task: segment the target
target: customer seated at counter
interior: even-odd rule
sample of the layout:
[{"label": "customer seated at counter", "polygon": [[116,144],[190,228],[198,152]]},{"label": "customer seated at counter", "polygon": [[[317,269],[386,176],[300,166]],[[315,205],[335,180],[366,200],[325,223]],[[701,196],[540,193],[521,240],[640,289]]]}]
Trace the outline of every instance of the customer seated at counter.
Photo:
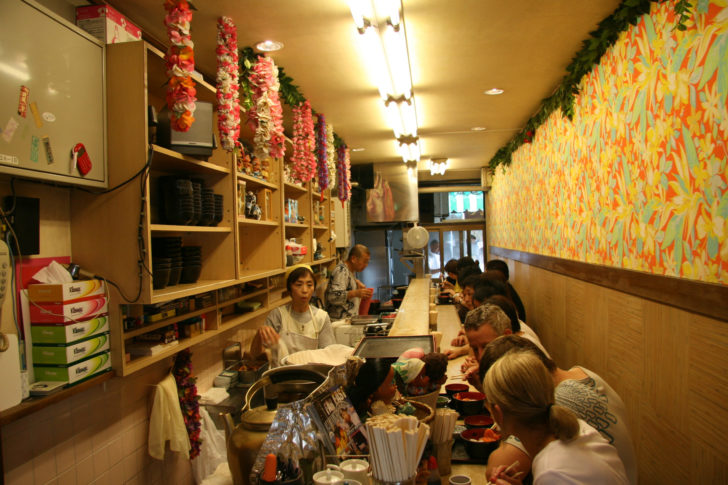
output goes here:
[{"label": "customer seated at counter", "polygon": [[445,265],[444,269],[447,276],[445,278],[443,282],[443,290],[451,290],[454,292],[460,290],[457,287],[457,259],[449,259]]},{"label": "customer seated at counter", "polygon": [[371,298],[373,292],[356,278],[355,274],[364,270],[368,265],[370,258],[370,250],[365,246],[357,243],[351,249],[346,260],[338,264],[331,273],[325,295],[325,305],[330,317],[336,320],[348,318],[358,315],[359,307],[362,298]]},{"label": "customer seated at counter", "polygon": [[[499,306],[487,303],[469,312],[466,318],[464,327],[467,340],[473,353],[473,357],[468,357],[462,365],[462,370],[467,380],[474,386],[480,389],[482,380],[478,377],[479,371],[479,363],[486,345],[501,336],[513,334],[511,320]],[[548,354],[539,341],[532,342],[537,346],[547,355]],[[528,335],[522,333],[523,338],[530,339]]]},{"label": "customer seated at counter", "polygon": [[[485,376],[483,386],[486,396],[486,406],[504,436],[517,436],[524,451],[521,458],[529,460],[535,485],[544,484],[578,483],[587,484],[628,484],[627,474],[615,447],[611,445],[592,427],[554,399],[554,382],[551,375],[539,358],[531,352],[513,351],[507,353],[490,367]],[[524,471],[522,461],[513,468],[514,459],[490,468],[486,476],[493,482],[499,485],[518,483],[512,479]]]},{"label": "customer seated at counter", "polygon": [[325,311],[310,305],[310,301],[315,291],[315,282],[314,273],[308,265],[297,265],[289,269],[286,285],[292,299],[290,303],[273,309],[267,316],[264,326],[258,329],[251,345],[250,353],[255,357],[262,356],[269,349],[271,366],[280,366],[284,358],[288,355],[299,351],[323,348],[336,343],[329,316]]},{"label": "customer seated at counter", "polygon": [[396,395],[395,372],[392,366],[394,359],[388,358],[367,358],[356,373],[355,377],[349,379],[350,383],[345,390],[362,422],[369,416],[379,414],[383,411],[388,409]]},{"label": "customer seated at counter", "polygon": [[[532,342],[524,338],[513,335],[507,335],[494,340],[486,346],[480,361],[480,378],[484,378],[492,367],[505,356],[517,352],[527,352],[536,357],[551,377],[554,387],[555,403],[573,411],[578,418],[582,419],[597,430],[608,443],[614,446],[624,466],[630,483],[634,484],[637,480],[636,461],[632,441],[626,422],[626,407],[618,394],[597,374],[583,367],[575,366],[567,370],[561,369]],[[521,470],[528,471],[532,456],[517,439],[510,437],[501,443],[500,447],[490,455],[487,471],[491,472],[501,465],[509,465],[518,459]]]},{"label": "customer seated at counter", "polygon": [[485,266],[486,269],[485,274],[494,273],[504,281],[507,287],[508,296],[513,302],[517,310],[520,320],[526,322],[526,314],[524,305],[520,297],[514,287],[509,283],[509,267],[505,261],[498,259],[492,259],[487,262]]}]

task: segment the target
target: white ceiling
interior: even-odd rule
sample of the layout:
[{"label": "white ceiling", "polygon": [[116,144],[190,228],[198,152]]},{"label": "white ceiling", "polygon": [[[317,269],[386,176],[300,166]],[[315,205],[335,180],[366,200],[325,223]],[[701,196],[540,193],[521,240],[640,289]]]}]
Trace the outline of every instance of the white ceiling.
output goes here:
[{"label": "white ceiling", "polygon": [[[447,179],[480,179],[480,170],[539,107],[540,100],[551,94],[565,73],[565,68],[598,22],[613,12],[620,0],[403,0],[403,7],[423,153],[419,167],[421,181],[430,179],[426,164],[428,158],[450,158]],[[323,113],[349,147],[366,149],[352,154],[352,164],[401,161],[395,150],[392,131],[386,124],[378,92],[359,56],[355,41],[357,34],[346,0],[196,0],[192,28],[197,69],[212,80],[216,70],[216,18],[222,15],[231,16],[237,26],[239,47],[252,46],[261,40],[272,39],[285,43],[285,49],[271,54],[277,65],[282,66],[317,112]],[[163,19],[163,0],[110,0],[109,2],[155,39],[167,45]],[[493,87],[505,89],[501,96],[484,96],[483,91]],[[470,131],[477,126],[487,127],[486,131]]]}]

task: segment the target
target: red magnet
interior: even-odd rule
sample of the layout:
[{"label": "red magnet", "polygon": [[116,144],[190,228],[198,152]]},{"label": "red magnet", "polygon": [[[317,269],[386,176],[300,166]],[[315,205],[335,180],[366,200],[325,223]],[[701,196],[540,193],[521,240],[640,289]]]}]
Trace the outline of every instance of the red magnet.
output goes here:
[{"label": "red magnet", "polygon": [[78,142],[72,149],[72,155],[75,161],[75,165],[77,166],[78,170],[81,175],[86,175],[90,171],[92,167],[92,163],[88,154],[83,144]]}]

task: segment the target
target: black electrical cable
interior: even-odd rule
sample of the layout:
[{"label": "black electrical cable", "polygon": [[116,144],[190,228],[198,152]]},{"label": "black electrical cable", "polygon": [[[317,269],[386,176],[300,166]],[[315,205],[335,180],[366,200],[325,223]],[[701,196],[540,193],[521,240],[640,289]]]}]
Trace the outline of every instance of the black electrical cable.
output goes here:
[{"label": "black electrical cable", "polygon": [[96,195],[101,195],[109,193],[114,191],[126,185],[132,181],[139,176],[145,173],[150,167],[153,154],[153,146],[154,145],[150,144],[148,150],[148,155],[146,164],[136,173],[128,179],[114,187],[100,191],[96,191],[92,190],[82,187],[76,187],[78,190],[90,193]]}]

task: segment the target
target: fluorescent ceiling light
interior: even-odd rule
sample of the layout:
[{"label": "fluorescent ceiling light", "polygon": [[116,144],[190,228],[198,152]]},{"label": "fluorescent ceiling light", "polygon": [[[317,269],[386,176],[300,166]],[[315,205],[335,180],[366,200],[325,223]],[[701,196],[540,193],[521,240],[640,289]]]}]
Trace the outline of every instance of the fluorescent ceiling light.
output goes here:
[{"label": "fluorescent ceiling light", "polygon": [[420,161],[421,151],[419,143],[419,138],[415,137],[404,137],[397,141],[397,149],[404,162],[416,162]]},{"label": "fluorescent ceiling light", "polygon": [[284,45],[282,42],[271,40],[266,40],[256,44],[256,47],[259,51],[268,52],[276,51],[282,49]]},{"label": "fluorescent ceiling light", "polygon": [[360,152],[365,151],[365,148],[361,147],[356,147],[358,148],[353,148],[349,151],[354,152]]},{"label": "fluorescent ceiling light", "polygon": [[485,91],[484,90],[484,94],[489,95],[498,95],[503,93],[505,91],[502,89],[496,88],[492,88]]},{"label": "fluorescent ceiling light", "polygon": [[430,159],[428,163],[431,175],[444,175],[449,165],[449,160],[445,158],[440,159]]},{"label": "fluorescent ceiling light", "polygon": [[486,127],[476,126],[471,128],[471,131],[485,131],[486,129]]}]

